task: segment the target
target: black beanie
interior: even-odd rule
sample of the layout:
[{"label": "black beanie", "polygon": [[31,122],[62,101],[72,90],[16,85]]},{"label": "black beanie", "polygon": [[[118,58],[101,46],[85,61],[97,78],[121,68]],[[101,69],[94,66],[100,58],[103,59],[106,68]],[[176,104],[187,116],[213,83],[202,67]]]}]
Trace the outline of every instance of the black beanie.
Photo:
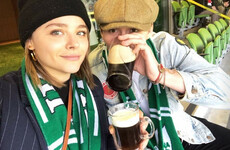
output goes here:
[{"label": "black beanie", "polygon": [[82,18],[86,24],[90,32],[91,26],[91,24],[86,10],[84,5],[81,0],[18,0],[19,14],[19,31],[20,41],[22,46],[25,47],[25,43],[27,39],[31,37],[33,32],[40,26],[45,23],[55,18],[67,15],[74,15],[78,16]]}]

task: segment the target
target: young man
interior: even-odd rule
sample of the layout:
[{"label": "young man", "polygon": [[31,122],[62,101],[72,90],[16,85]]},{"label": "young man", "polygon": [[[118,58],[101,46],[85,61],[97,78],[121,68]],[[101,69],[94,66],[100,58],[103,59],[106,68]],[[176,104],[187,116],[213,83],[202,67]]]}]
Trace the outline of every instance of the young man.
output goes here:
[{"label": "young man", "polygon": [[[99,78],[103,85],[107,105],[110,106],[120,102],[132,100],[138,103],[144,113],[152,119],[156,128],[155,137],[150,140],[148,147],[152,149],[173,149],[177,150],[184,149],[199,149],[204,148],[211,149],[230,148],[230,145],[227,139],[230,138],[230,130],[218,126],[199,118],[194,118],[184,112],[183,107],[179,102],[183,100],[198,105],[204,105],[210,107],[228,109],[230,108],[230,77],[217,66],[210,64],[193,50],[188,48],[184,43],[169,34],[165,32],[153,33],[153,24],[157,17],[159,9],[157,3],[153,0],[98,0],[95,5],[95,18],[101,30],[101,35],[103,39],[104,43],[100,44],[97,48],[90,53],[89,59],[93,73]],[[108,62],[107,57],[110,47],[116,44],[119,44],[124,46],[128,46],[133,49],[133,53],[137,56],[134,67],[132,87],[124,92],[117,92],[110,89],[106,81],[108,69]]]}]

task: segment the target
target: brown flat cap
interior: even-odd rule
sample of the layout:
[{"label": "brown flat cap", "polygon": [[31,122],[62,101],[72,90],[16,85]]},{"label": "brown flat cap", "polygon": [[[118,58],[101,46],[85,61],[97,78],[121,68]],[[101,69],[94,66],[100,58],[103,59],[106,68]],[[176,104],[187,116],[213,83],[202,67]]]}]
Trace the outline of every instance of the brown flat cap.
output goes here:
[{"label": "brown flat cap", "polygon": [[155,21],[157,17],[159,9],[158,4],[154,1],[156,0],[98,0],[95,4],[94,10],[94,14],[96,21],[100,27],[104,30],[108,30],[113,28],[126,27],[136,28],[142,30],[149,30],[151,26]]}]

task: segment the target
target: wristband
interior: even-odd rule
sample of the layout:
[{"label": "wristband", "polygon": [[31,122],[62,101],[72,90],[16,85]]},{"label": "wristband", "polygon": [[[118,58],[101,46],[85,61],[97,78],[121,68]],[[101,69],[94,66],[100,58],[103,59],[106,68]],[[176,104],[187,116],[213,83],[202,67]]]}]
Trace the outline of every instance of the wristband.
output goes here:
[{"label": "wristband", "polygon": [[159,64],[158,67],[159,72],[158,76],[155,81],[152,81],[153,84],[158,84],[160,81],[163,75],[162,73],[164,73],[164,68],[162,64]]}]

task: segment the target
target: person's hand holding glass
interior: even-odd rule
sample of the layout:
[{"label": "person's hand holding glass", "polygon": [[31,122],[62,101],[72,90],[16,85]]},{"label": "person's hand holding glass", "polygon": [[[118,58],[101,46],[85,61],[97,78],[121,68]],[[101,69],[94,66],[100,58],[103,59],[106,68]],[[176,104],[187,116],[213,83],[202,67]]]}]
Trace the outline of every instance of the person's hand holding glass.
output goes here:
[{"label": "person's hand holding glass", "polygon": [[[115,144],[118,150],[119,149],[125,150],[129,150],[140,149],[138,150],[144,149],[147,145],[149,139],[153,137],[155,129],[153,123],[148,117],[144,116],[143,115],[143,114],[139,109],[138,105],[134,103],[130,102],[125,102],[127,103],[121,103],[114,106],[109,109],[108,113],[111,126],[110,127],[110,132],[113,136]],[[150,133],[147,132],[146,129],[149,125],[150,129]]]}]

